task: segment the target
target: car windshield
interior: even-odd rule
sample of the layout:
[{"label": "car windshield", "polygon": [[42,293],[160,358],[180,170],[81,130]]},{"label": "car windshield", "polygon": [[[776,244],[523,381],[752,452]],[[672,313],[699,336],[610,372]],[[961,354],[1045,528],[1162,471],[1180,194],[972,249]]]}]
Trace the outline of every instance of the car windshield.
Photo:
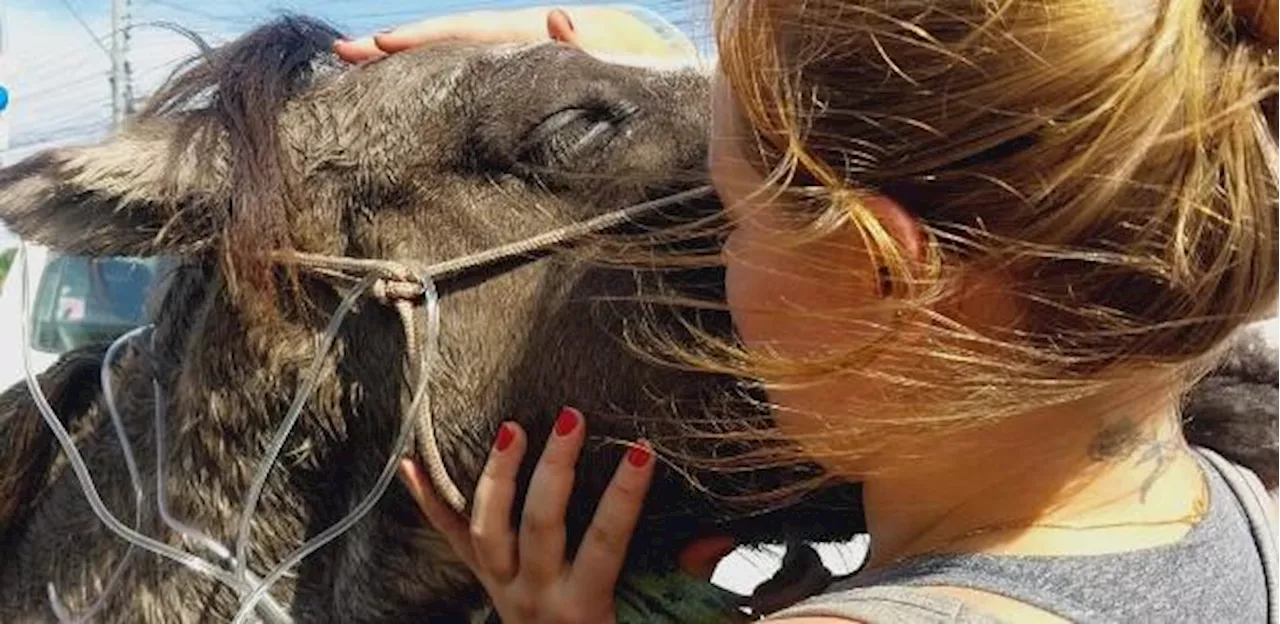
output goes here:
[{"label": "car windshield", "polygon": [[93,343],[113,340],[124,333],[147,322],[145,303],[158,273],[159,260],[155,258],[99,257],[53,254],[42,274],[32,312],[32,346],[40,351],[60,353]]}]

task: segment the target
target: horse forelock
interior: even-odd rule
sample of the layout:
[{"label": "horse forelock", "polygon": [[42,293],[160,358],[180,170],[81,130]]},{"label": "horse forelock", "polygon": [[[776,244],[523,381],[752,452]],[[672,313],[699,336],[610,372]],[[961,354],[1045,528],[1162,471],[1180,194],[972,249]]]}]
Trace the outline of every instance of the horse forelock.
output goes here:
[{"label": "horse forelock", "polygon": [[275,269],[264,251],[292,249],[288,213],[301,207],[297,174],[287,156],[279,125],[287,104],[310,86],[318,72],[339,62],[330,50],[341,33],[327,24],[311,18],[286,15],[235,41],[198,56],[169,80],[139,115],[140,122],[171,118],[179,123],[171,148],[175,155],[199,143],[206,170],[222,170],[226,177],[221,186],[228,194],[207,207],[218,226],[224,273],[235,290],[265,301],[273,300],[276,292]]}]

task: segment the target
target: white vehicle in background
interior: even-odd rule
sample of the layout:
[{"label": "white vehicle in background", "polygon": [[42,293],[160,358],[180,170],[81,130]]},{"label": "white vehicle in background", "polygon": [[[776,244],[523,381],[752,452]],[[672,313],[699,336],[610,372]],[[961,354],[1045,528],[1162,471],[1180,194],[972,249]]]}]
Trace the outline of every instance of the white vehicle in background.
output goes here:
[{"label": "white vehicle in background", "polygon": [[[57,253],[41,246],[27,243],[26,252],[15,259],[0,289],[0,392],[25,381],[22,334],[26,330],[32,370],[37,375],[53,364],[64,353],[89,344],[111,341],[131,329],[147,323],[146,301],[157,282],[165,261],[158,258],[96,257]],[[25,269],[28,276],[28,328],[22,328],[22,273]]]}]

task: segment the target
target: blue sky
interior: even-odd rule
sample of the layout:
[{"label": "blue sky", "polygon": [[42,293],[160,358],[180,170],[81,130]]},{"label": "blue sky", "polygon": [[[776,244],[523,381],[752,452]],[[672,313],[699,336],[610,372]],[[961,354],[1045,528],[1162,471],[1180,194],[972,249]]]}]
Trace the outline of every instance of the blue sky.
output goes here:
[{"label": "blue sky", "polygon": [[[1,0],[6,6],[9,51],[0,61],[0,75],[13,95],[9,115],[12,151],[2,156],[9,163],[44,144],[97,139],[108,130],[110,117],[109,58],[103,48],[110,46],[109,23],[110,0]],[[215,42],[227,40],[286,10],[322,17],[353,36],[425,17],[469,10],[548,5],[554,3],[536,0],[385,0],[377,3],[364,0],[216,0],[201,2],[189,0],[132,0],[133,36],[129,58],[138,91],[144,95],[166,78],[176,63],[195,52],[191,44],[179,36],[152,25],[157,22],[176,22]],[[695,36],[707,24],[710,0],[637,0],[629,3],[650,8]],[[568,8],[580,2],[561,3]]]}]

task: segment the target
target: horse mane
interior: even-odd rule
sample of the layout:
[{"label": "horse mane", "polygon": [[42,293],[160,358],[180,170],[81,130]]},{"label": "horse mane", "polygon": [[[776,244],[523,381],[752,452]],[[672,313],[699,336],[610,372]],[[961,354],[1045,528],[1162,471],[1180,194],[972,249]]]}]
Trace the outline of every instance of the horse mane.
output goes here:
[{"label": "horse mane", "polygon": [[179,67],[136,117],[140,123],[176,117],[180,122],[171,149],[175,155],[193,149],[204,158],[226,157],[224,163],[201,163],[203,171],[221,171],[227,178],[218,186],[227,190],[227,195],[199,207],[219,230],[225,277],[234,290],[239,283],[269,300],[275,290],[274,269],[263,250],[292,249],[287,215],[300,205],[297,177],[283,148],[279,123],[287,103],[310,85],[319,70],[340,63],[330,50],[342,33],[322,21],[288,13],[225,46],[205,50]]},{"label": "horse mane", "polygon": [[[0,551],[7,551],[12,545],[13,532],[26,523],[42,488],[51,483],[50,470],[61,454],[52,432],[43,419],[25,383],[18,383],[0,393],[0,440],[5,441],[5,452],[0,455]],[[78,433],[95,428],[93,402],[100,394],[99,373],[107,348],[107,344],[93,344],[63,354],[55,364],[39,375],[39,382],[52,408],[68,430]]]}]

